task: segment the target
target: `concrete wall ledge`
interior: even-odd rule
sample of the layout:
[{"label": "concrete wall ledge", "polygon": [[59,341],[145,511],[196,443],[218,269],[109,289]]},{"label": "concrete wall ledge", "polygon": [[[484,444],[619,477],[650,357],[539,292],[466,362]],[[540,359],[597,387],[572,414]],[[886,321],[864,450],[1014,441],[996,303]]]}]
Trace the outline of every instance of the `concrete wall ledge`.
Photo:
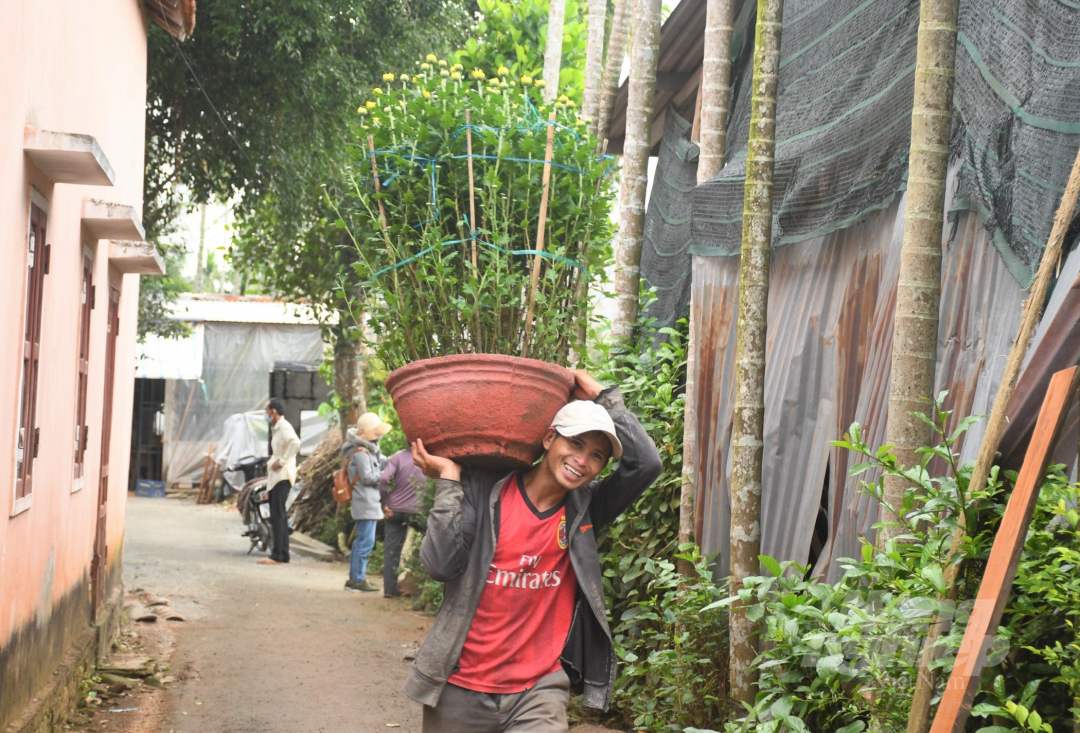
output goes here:
[{"label": "concrete wall ledge", "polygon": [[83,201],[82,222],[93,239],[142,240],[145,236],[145,231],[135,209],[131,206],[87,198]]},{"label": "concrete wall ledge", "polygon": [[109,263],[122,273],[131,273],[156,276],[165,275],[165,264],[160,254],[152,243],[141,241],[111,241],[109,248]]},{"label": "concrete wall ledge", "polygon": [[27,158],[48,178],[54,183],[66,183],[111,186],[115,184],[115,173],[96,139],[90,135],[37,130],[31,126],[25,126],[23,150]]},{"label": "concrete wall ledge", "polygon": [[84,676],[92,672],[95,665],[110,649],[118,628],[124,588],[118,584],[104,604],[99,616],[104,623],[88,627],[65,654],[59,667],[54,671],[46,688],[39,691],[23,712],[10,724],[5,733],[50,733],[64,729],[64,723],[78,708],[81,683]]}]

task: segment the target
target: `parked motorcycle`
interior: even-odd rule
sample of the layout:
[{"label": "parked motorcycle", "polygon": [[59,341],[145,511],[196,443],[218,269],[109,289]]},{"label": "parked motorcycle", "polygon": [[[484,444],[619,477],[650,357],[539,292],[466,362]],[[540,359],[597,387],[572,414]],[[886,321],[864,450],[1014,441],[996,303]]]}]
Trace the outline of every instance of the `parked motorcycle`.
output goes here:
[{"label": "parked motorcycle", "polygon": [[267,457],[248,456],[241,459],[227,467],[227,471],[243,471],[245,482],[239,494],[237,504],[246,528],[242,535],[249,538],[251,543],[248,551],[249,555],[256,547],[264,553],[270,549],[272,540],[270,525],[270,507],[266,473]]},{"label": "parked motorcycle", "polygon": [[[249,538],[251,544],[248,550],[248,555],[257,548],[264,553],[271,549],[272,535],[270,524],[270,489],[267,485],[266,469],[268,460],[266,456],[259,457],[247,456],[226,468],[230,471],[240,471],[244,473],[245,482],[238,496],[237,504],[246,528],[242,535]],[[301,491],[298,483],[293,485],[286,501],[286,513]],[[288,520],[290,534],[292,531],[292,516]]]}]

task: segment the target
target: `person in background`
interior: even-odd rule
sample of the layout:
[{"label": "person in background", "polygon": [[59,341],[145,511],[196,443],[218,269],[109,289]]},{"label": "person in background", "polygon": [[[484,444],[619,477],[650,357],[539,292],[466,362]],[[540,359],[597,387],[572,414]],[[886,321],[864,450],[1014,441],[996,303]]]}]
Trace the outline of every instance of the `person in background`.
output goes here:
[{"label": "person in background", "polygon": [[280,398],[271,398],[265,410],[271,433],[271,455],[268,466],[267,486],[270,487],[270,519],[272,539],[272,551],[270,557],[258,560],[259,564],[274,565],[288,563],[290,559],[289,552],[289,532],[285,507],[287,498],[296,476],[296,457],[300,448],[300,441],[292,425],[284,418],[285,404]]},{"label": "person in background", "polygon": [[411,450],[405,448],[391,456],[381,476],[378,487],[384,518],[384,535],[383,596],[389,598],[397,595],[397,579],[401,553],[407,533],[408,527],[412,525],[418,513],[420,496],[426,484],[427,480],[423,473],[414,463]]},{"label": "person in background", "polygon": [[377,442],[392,429],[391,425],[384,422],[376,413],[368,412],[360,416],[355,428],[349,430],[342,448],[342,457],[347,466],[348,480],[352,486],[351,515],[355,522],[356,536],[351,549],[349,580],[344,584],[347,591],[376,592],[379,588],[366,580],[367,561],[375,543],[376,522],[383,517],[378,488],[380,476],[388,461],[380,452]]}]

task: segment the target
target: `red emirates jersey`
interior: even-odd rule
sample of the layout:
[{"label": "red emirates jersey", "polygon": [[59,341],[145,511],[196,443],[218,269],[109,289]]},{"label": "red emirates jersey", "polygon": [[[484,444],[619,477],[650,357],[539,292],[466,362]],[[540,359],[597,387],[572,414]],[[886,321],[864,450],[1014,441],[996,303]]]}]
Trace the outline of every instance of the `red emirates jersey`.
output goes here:
[{"label": "red emirates jersey", "polygon": [[447,680],[452,684],[475,691],[496,694],[518,693],[531,688],[543,677],[561,668],[560,657],[570,629],[576,595],[576,577],[570,561],[565,504],[542,513],[534,508],[524,490],[520,475],[506,481],[501,491],[498,510],[499,531],[495,553],[482,595],[459,659],[459,669]]}]

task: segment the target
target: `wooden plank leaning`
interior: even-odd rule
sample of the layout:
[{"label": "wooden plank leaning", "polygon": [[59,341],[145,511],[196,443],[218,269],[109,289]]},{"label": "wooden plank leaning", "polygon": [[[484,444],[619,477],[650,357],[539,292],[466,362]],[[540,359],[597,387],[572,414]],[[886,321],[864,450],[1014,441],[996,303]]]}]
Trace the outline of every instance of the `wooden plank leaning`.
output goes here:
[{"label": "wooden plank leaning", "polygon": [[997,532],[974,606],[945,691],[931,729],[931,733],[960,733],[964,730],[979,683],[990,645],[999,626],[1012,586],[1034,508],[1051,454],[1067,413],[1080,385],[1080,367],[1073,367],[1055,374],[1051,381],[1019,475]]}]

